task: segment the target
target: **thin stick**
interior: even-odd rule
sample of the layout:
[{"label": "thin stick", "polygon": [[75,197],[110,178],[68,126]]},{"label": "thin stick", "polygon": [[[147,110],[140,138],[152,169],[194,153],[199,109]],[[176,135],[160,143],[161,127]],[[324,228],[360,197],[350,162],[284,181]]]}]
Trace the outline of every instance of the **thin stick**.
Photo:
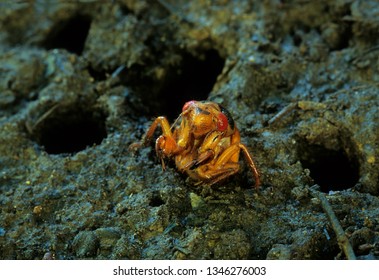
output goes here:
[{"label": "thin stick", "polygon": [[297,102],[293,102],[286,106],[279,112],[273,117],[268,121],[268,125],[272,126],[273,125],[284,116],[298,107],[298,103]]},{"label": "thin stick", "polygon": [[331,224],[333,229],[336,234],[338,244],[341,249],[349,260],[356,260],[356,257],[352,247],[342,227],[339,222],[339,221],[334,212],[325,195],[322,193],[311,188],[309,188],[311,195],[319,200],[323,209],[325,212]]},{"label": "thin stick", "polygon": [[53,111],[57,109],[60,104],[58,103],[53,106],[48,110],[41,116],[38,119],[33,125],[31,125],[28,123],[26,123],[26,127],[29,133],[32,134],[38,125],[50,115],[54,112]]}]

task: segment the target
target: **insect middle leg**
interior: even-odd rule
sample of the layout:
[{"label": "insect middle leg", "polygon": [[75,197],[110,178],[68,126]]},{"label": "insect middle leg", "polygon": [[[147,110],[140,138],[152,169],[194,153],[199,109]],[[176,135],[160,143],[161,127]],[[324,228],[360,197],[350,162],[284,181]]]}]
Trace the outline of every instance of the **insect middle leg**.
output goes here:
[{"label": "insect middle leg", "polygon": [[232,175],[233,175],[239,171],[238,156],[240,150],[239,146],[236,144],[229,147],[225,150],[216,158],[210,162],[201,166],[196,169],[197,176],[204,181],[208,181],[207,185],[212,185],[223,180]]},{"label": "insect middle leg", "polygon": [[260,184],[259,173],[252,158],[245,145],[237,143],[227,148],[225,151],[224,151],[213,161],[205,165],[198,168],[197,171],[198,175],[205,180],[209,180],[211,182],[208,184],[212,185],[238,172],[239,170],[239,166],[238,162],[241,149],[254,175],[255,179],[255,187],[258,188]]},{"label": "insect middle leg", "polygon": [[[222,167],[217,167],[211,164],[211,163],[201,166],[196,169],[196,176],[198,180],[205,181],[205,185],[211,186],[223,180],[232,175],[233,175],[239,171],[239,165],[240,164],[231,162],[227,164]],[[203,182],[199,182],[199,184],[201,183]]]},{"label": "insect middle leg", "polygon": [[165,117],[161,116],[156,118],[142,138],[140,142],[135,142],[128,147],[132,150],[136,150],[142,146],[144,146],[148,144],[148,143],[151,139],[154,133],[158,126],[159,124],[161,127],[163,136],[164,135],[172,138],[172,134],[170,126],[168,121]]}]

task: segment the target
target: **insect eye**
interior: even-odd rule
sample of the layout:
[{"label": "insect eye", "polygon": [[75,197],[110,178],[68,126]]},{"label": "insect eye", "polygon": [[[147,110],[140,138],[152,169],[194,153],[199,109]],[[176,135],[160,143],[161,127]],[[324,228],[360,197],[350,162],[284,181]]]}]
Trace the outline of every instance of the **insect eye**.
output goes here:
[{"label": "insect eye", "polygon": [[220,131],[225,131],[228,127],[228,120],[227,116],[226,116],[222,113],[220,112],[218,115],[217,125],[217,129]]},{"label": "insect eye", "polygon": [[235,124],[233,119],[229,111],[226,109],[220,104],[218,104],[222,113],[226,116],[228,124],[232,130],[234,130]]},{"label": "insect eye", "polygon": [[186,102],[183,107],[182,110],[182,112],[186,111],[189,107],[195,103],[197,101],[192,100],[187,102]]}]

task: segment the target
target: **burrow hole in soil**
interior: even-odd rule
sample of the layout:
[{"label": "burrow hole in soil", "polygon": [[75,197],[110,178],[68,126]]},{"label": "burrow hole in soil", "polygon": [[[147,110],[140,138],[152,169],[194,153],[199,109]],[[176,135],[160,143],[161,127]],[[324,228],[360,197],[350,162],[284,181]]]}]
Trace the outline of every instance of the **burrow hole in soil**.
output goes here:
[{"label": "burrow hole in soil", "polygon": [[84,46],[89,30],[91,23],[91,19],[89,16],[81,15],[77,15],[65,21],[58,22],[52,29],[48,35],[42,45],[48,50],[53,49],[64,49],[72,53],[79,55],[81,55],[84,48]]},{"label": "burrow hole in soil", "polygon": [[105,124],[105,114],[101,112],[92,111],[81,108],[73,108],[62,112],[54,112],[39,123],[33,134],[33,137],[39,145],[44,147],[45,151],[50,154],[73,154],[83,150],[90,146],[101,144],[102,140],[107,137],[107,134]]},{"label": "burrow hole in soil", "polygon": [[321,145],[311,145],[302,145],[298,152],[303,168],[309,169],[311,177],[317,185],[318,184],[323,192],[327,193],[330,191],[339,191],[351,188],[355,186],[359,179],[359,166],[358,159],[354,156],[349,157],[343,149],[334,150],[328,149]]},{"label": "burrow hole in soil", "polygon": [[201,58],[198,58],[188,54],[183,55],[183,59],[180,67],[171,71],[171,76],[165,82],[160,92],[160,94],[162,105],[162,109],[166,111],[169,118],[174,119],[180,114],[184,103],[191,100],[206,100],[216,81],[218,76],[222,71],[224,64],[224,59],[221,58],[216,50],[207,50]]},{"label": "burrow hole in soil", "polygon": [[200,51],[196,56],[185,52],[181,54],[181,60],[177,65],[167,66],[165,70],[165,74],[163,78],[159,80],[155,80],[151,77],[144,75],[148,72],[144,66],[142,69],[136,67],[120,74],[125,76],[125,78],[121,77],[122,83],[132,89],[135,95],[139,96],[141,100],[141,104],[147,108],[148,113],[152,118],[161,115],[167,116],[171,123],[175,120],[181,112],[184,103],[191,100],[206,100],[224,66],[224,60],[214,48],[208,50]]},{"label": "burrow hole in soil", "polygon": [[165,202],[161,197],[160,193],[158,192],[153,192],[153,194],[150,200],[149,205],[152,207],[158,207],[164,204],[165,204]]}]

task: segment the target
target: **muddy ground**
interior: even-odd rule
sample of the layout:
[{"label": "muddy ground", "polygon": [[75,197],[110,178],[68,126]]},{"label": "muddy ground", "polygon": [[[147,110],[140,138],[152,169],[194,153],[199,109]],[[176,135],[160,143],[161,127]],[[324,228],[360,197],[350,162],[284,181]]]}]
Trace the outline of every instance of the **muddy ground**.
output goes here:
[{"label": "muddy ground", "polygon": [[[310,196],[309,187],[325,194],[359,259],[379,259],[379,89],[379,6],[376,1],[341,0],[329,1],[251,1],[203,0],[192,1],[148,0],[98,1],[85,1],[76,4],[56,0],[14,4],[0,3],[0,259],[345,259],[326,215],[318,200]],[[155,116],[164,115],[172,121],[178,116],[185,101],[206,99],[220,103],[230,111],[260,171],[262,184],[259,190],[253,189],[254,179],[242,157],[240,173],[228,180],[213,187],[196,186],[170,162],[164,173],[152,144],[132,155],[127,146],[141,138]]]}]

